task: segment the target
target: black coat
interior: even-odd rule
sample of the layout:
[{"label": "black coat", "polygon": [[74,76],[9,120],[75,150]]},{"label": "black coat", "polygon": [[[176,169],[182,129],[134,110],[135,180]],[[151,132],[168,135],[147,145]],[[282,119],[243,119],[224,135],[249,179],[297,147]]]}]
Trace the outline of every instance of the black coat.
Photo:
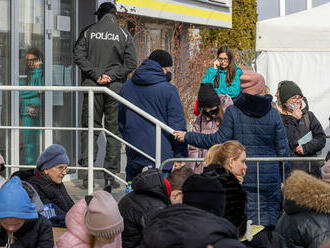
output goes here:
[{"label": "black coat", "polygon": [[238,181],[232,173],[228,172],[222,167],[219,165],[212,164],[204,168],[204,173],[212,173],[212,171],[217,175],[220,182],[225,189],[225,197],[226,201],[224,217],[227,219],[237,227],[239,231],[239,236],[241,237],[245,234],[246,230],[247,215],[246,214],[246,205],[247,199],[246,192],[242,188]]},{"label": "black coat", "polygon": [[[53,248],[54,245],[52,227],[50,221],[46,218],[40,215],[38,219],[28,220],[26,222],[18,231],[13,234],[16,239],[15,244],[11,245],[10,248]],[[4,228],[0,228],[0,247],[5,246],[7,242],[8,238],[7,233]]]},{"label": "black coat", "polygon": [[168,197],[164,180],[158,169],[150,169],[147,171],[142,173],[135,177],[132,183],[132,187],[133,191],[121,199],[119,203],[119,210],[124,220],[124,230],[122,234],[122,244],[123,248],[135,247],[140,244],[142,237],[142,231],[145,225],[145,220],[151,212],[165,207],[171,203]]},{"label": "black coat", "polygon": [[100,21],[95,24],[89,26],[82,31],[74,47],[74,61],[78,66],[82,72],[82,85],[87,86],[98,86],[96,80],[104,74],[105,74],[111,77],[112,81],[122,82],[126,81],[126,78],[129,73],[137,67],[137,56],[135,44],[129,32],[123,28],[120,27],[115,16],[111,14],[105,14]]},{"label": "black coat", "polygon": [[330,185],[309,175],[302,171],[295,170],[287,181],[284,195],[285,199],[284,208],[285,212],[279,220],[276,228],[273,233],[272,244],[272,248],[318,248],[330,238]]},{"label": "black coat", "polygon": [[47,176],[37,172],[37,175],[32,176],[28,181],[36,190],[43,204],[54,203],[55,209],[57,216],[64,216],[70,210],[74,203],[70,196],[69,196],[63,183],[59,184],[54,182]]},{"label": "black coat", "polygon": [[238,232],[235,226],[225,218],[218,217],[212,214],[196,208],[187,205],[175,204],[154,213],[148,218],[147,224],[143,232],[143,240],[140,248],[205,248],[209,245],[213,245],[214,248],[241,248],[246,247],[238,241]]},{"label": "black coat", "polygon": [[[324,131],[320,123],[312,112],[304,109],[302,118],[298,120],[294,116],[281,114],[282,119],[285,127],[287,136],[289,143],[291,156],[303,156],[296,153],[295,150],[298,145],[298,140],[304,136],[310,131],[312,132],[312,140],[306,144],[302,145],[304,153],[303,157],[304,156],[315,156],[324,148],[326,141],[326,136]],[[309,172],[309,162],[291,162],[291,169],[300,169]],[[311,173],[317,176],[320,176],[320,172],[319,170],[320,164],[316,162],[312,163]],[[307,124],[309,121],[309,125]]]}]

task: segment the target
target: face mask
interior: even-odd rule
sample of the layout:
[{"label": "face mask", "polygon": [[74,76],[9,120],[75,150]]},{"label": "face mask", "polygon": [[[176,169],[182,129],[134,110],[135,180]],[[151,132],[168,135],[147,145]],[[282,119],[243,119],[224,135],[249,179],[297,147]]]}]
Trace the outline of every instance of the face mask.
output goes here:
[{"label": "face mask", "polygon": [[286,104],[287,108],[291,110],[292,111],[297,110],[295,109],[300,109],[301,108],[301,104]]},{"label": "face mask", "polygon": [[172,79],[172,74],[169,70],[167,73],[166,71],[165,77],[166,75],[166,79],[169,83]]}]

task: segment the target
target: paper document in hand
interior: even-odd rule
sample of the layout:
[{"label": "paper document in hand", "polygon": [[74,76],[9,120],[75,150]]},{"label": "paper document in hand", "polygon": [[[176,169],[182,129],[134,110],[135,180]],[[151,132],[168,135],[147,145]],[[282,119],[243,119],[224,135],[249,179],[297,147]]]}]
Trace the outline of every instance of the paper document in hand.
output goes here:
[{"label": "paper document in hand", "polygon": [[298,142],[299,145],[303,145],[309,142],[313,139],[312,133],[310,130],[306,135],[299,139]]}]

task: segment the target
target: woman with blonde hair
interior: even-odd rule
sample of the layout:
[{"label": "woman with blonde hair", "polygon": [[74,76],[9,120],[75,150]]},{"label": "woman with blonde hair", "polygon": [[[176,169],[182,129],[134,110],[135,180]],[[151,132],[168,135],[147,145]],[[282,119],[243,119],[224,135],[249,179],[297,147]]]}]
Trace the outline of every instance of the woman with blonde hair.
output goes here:
[{"label": "woman with blonde hair", "polygon": [[226,201],[224,217],[231,221],[239,230],[240,237],[244,235],[246,230],[246,224],[247,218],[245,212],[246,198],[246,194],[241,186],[247,167],[245,163],[246,158],[245,147],[239,142],[234,140],[230,140],[222,144],[218,144],[213,146],[209,149],[204,161],[206,166],[204,169],[204,174],[216,174],[224,188],[226,189]]},{"label": "woman with blonde hair", "polygon": [[[247,220],[246,210],[247,200],[246,192],[243,189],[241,185],[243,183],[247,168],[245,161],[246,161],[246,153],[245,148],[239,141],[233,140],[229,140],[229,141],[219,144],[213,146],[209,149],[204,161],[206,165],[204,169],[204,173],[212,174],[218,176],[219,180],[225,189],[225,198],[226,198],[224,219],[225,217],[234,224],[238,229],[240,238],[246,234]],[[242,242],[249,247],[270,247],[270,244],[265,233],[259,233],[248,241]]]}]

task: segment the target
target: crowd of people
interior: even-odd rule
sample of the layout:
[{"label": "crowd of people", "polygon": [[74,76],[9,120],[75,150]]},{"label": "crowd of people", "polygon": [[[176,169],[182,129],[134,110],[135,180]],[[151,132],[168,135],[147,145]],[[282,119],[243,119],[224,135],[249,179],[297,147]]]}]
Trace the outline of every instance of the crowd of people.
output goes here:
[{"label": "crowd of people", "polygon": [[[233,51],[225,45],[218,49],[213,66],[207,70],[202,80],[194,109],[196,118],[191,131],[187,132],[183,108],[177,88],[171,82],[174,62],[170,53],[161,49],[154,50],[138,67],[134,42],[130,34],[119,26],[116,17],[116,8],[112,1],[102,4],[96,13],[99,21],[82,31],[74,50],[74,60],[82,72],[83,85],[109,88],[176,131],[172,135],[163,130],[161,140],[161,159],[190,157],[195,158],[205,158],[203,162],[167,164],[164,168],[156,169],[153,161],[127,146],[126,180],[131,182],[132,191],[125,194],[117,203],[111,191],[119,186],[112,177],[105,176],[105,188],[84,197],[75,203],[62,182],[70,163],[68,154],[62,145],[54,144],[46,148],[38,157],[35,169],[16,171],[7,181],[0,177],[0,247],[15,248],[49,247],[168,248],[180,247],[199,248],[241,248],[296,247],[317,248],[330,246],[330,153],[325,164],[300,162],[289,163],[271,162],[246,162],[246,157],[304,157],[316,156],[324,148],[326,140],[325,132],[314,114],[309,110],[308,103],[297,83],[286,80],[279,82],[275,102],[267,90],[264,78],[258,73],[241,70],[235,62]],[[113,133],[122,135],[124,139],[150,156],[155,157],[155,126],[123,104],[102,93],[95,96],[94,105],[95,127],[101,127],[104,115],[104,125]],[[107,146],[104,166],[114,173],[118,173],[120,164],[119,145],[113,138],[107,135]],[[39,95],[33,91],[33,96],[27,98],[28,92],[22,92],[21,96],[26,106],[38,105]],[[87,166],[87,134],[83,131],[81,165]],[[84,95],[82,125],[87,127],[88,113],[88,95]],[[64,228],[64,234],[55,240],[53,234],[54,228]],[[31,50],[26,58],[40,61],[38,53]],[[32,133],[26,132],[24,137],[27,144],[33,144]],[[110,39],[98,38],[101,31],[113,34]],[[25,158],[30,165],[34,156],[32,152]],[[0,155],[0,171],[4,168],[5,160]],[[41,79],[39,67],[30,65]],[[83,187],[87,186],[87,174],[83,174]],[[35,116],[24,116],[28,125]],[[135,69],[131,79],[126,81],[128,74]],[[41,85],[41,80],[35,80],[35,85]],[[95,131],[95,140],[100,133]]]}]

